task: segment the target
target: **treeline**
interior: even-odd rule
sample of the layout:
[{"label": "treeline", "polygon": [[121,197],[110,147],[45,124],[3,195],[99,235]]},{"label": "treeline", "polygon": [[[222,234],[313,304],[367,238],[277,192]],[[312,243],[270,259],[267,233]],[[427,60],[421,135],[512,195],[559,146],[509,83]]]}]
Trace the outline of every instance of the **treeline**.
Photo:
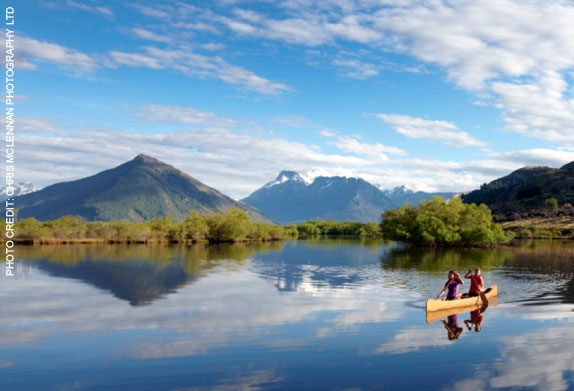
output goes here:
[{"label": "treeline", "polygon": [[514,237],[514,232],[505,232],[500,225],[493,222],[490,209],[486,205],[466,204],[458,197],[446,201],[440,197],[434,197],[429,201],[421,201],[416,208],[407,203],[398,209],[385,211],[382,215],[382,222],[381,227],[383,236],[387,239],[400,241],[420,246],[438,246],[442,247],[457,246],[482,246],[507,243]]},{"label": "treeline", "polygon": [[520,228],[514,228],[513,230],[518,238],[532,239],[533,238],[545,238],[549,239],[556,238],[567,238],[574,239],[574,228],[569,228],[553,227],[543,228],[532,225],[532,226]]},{"label": "treeline", "polygon": [[371,237],[381,237],[381,227],[379,223],[373,222],[366,223],[356,222],[321,221],[312,220],[298,225],[297,227],[298,232],[301,237],[316,236],[320,235],[331,236]]},{"label": "treeline", "polygon": [[189,211],[185,219],[179,222],[175,222],[169,217],[159,217],[143,222],[133,222],[121,220],[88,222],[80,218],[70,216],[66,216],[50,221],[39,221],[34,218],[29,218],[18,221],[15,227],[16,239],[22,241],[31,241],[48,242],[90,240],[98,241],[143,243],[152,242],[227,242],[250,241],[269,241],[298,237],[297,226],[289,226],[285,227],[276,225],[251,222],[249,215],[245,211],[238,209],[229,209],[224,214],[216,213],[202,214],[196,211]]},{"label": "treeline", "polygon": [[185,219],[177,223],[169,217],[159,217],[143,222],[133,222],[122,220],[88,222],[75,216],[66,216],[50,221],[39,221],[34,218],[29,218],[18,221],[15,227],[16,240],[23,242],[44,242],[93,241],[143,243],[156,242],[233,242],[270,241],[327,235],[366,237],[380,237],[380,225],[374,222],[365,224],[357,222],[315,221],[285,226],[253,222],[245,211],[238,209],[229,209],[224,214],[216,213],[202,214],[196,211],[189,211]]}]

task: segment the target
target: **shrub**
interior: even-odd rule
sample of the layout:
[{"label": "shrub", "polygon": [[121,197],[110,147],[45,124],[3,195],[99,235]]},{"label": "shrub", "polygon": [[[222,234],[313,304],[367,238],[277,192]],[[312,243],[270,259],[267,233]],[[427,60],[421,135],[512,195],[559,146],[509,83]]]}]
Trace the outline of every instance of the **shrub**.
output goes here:
[{"label": "shrub", "polygon": [[545,200],[545,206],[549,209],[556,210],[558,207],[558,201],[553,197],[552,197]]},{"label": "shrub", "polygon": [[515,235],[511,232],[505,232],[500,225],[493,222],[491,212],[486,205],[464,204],[460,198],[455,198],[447,202],[438,196],[429,201],[423,201],[416,207],[406,204],[398,209],[385,211],[382,216],[381,230],[384,238],[401,241],[422,246],[453,246],[486,245],[509,242]]}]

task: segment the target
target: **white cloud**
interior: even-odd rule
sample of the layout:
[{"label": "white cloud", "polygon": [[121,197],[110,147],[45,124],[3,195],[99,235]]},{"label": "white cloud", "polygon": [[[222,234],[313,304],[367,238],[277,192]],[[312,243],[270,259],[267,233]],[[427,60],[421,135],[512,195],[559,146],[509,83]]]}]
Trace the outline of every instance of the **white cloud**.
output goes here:
[{"label": "white cloud", "polygon": [[154,32],[149,30],[137,27],[133,27],[130,31],[132,34],[138,38],[158,42],[168,43],[172,42],[172,39],[168,37]]},{"label": "white cloud", "polygon": [[[507,130],[571,146],[573,142],[574,104],[572,98],[563,96],[572,88],[571,82],[566,82],[563,74],[573,69],[574,37],[574,7],[571,2],[558,0],[549,2],[504,0],[483,2],[411,1],[331,1],[287,0],[280,3],[284,11],[283,17],[249,13],[244,10],[235,12],[241,23],[249,22],[249,28],[243,27],[241,33],[267,40],[277,40],[304,46],[332,45],[339,50],[345,41],[366,45],[383,53],[392,52],[410,55],[427,64],[437,65],[446,71],[449,80],[480,97],[488,94],[502,111]],[[376,76],[381,66],[381,62],[337,58],[332,62],[342,70],[341,76],[362,79]],[[517,81],[529,77],[529,82]],[[228,18],[225,23],[230,24],[233,20]],[[409,67],[415,71],[419,66]]]},{"label": "white cloud", "polygon": [[498,101],[501,108],[504,108],[503,118],[506,124],[505,129],[511,131],[572,147],[574,147],[574,99],[571,94],[567,99],[564,95],[568,92],[569,85],[558,72],[548,71],[536,81],[523,83],[496,82],[492,84],[492,89],[499,97]]},{"label": "white cloud", "polygon": [[337,136],[337,134],[335,132],[326,130],[321,130],[320,132],[321,136],[329,138],[333,138]]},{"label": "white cloud", "polygon": [[[212,113],[190,108],[155,105],[143,105],[140,112],[140,119],[168,124],[175,123],[196,125],[199,129],[142,134],[110,128],[102,129],[92,128],[82,129],[75,126],[62,127],[55,119],[39,117],[20,117],[24,132],[19,137],[20,168],[19,181],[30,181],[38,186],[84,177],[118,165],[141,153],[151,155],[176,167],[232,197],[243,198],[276,176],[281,170],[290,169],[312,177],[331,176],[359,177],[384,188],[406,185],[413,190],[434,191],[464,191],[471,190],[526,165],[541,164],[557,167],[574,160],[574,151],[546,149],[521,150],[503,153],[490,152],[486,158],[459,162],[413,158],[390,159],[390,155],[405,156],[407,152],[398,148],[378,143],[368,143],[353,137],[339,135],[335,132],[322,130],[329,143],[339,149],[342,153],[326,153],[319,147],[277,137],[257,126],[252,132],[246,129],[238,131],[234,120]],[[51,133],[50,138],[45,138],[44,133]]]},{"label": "white cloud", "polygon": [[110,59],[109,66],[116,66],[145,67],[153,69],[173,69],[197,77],[206,77],[219,79],[227,83],[264,94],[277,94],[291,90],[285,84],[273,82],[241,67],[230,64],[219,57],[210,57],[192,52],[191,48],[163,49],[152,47],[147,47],[141,52],[126,52],[114,51],[110,52]]},{"label": "white cloud", "polygon": [[378,66],[374,64],[370,63],[362,62],[358,60],[354,59],[335,59],[333,64],[341,68],[341,74],[347,77],[361,80],[376,76],[378,75],[379,71]]},{"label": "white cloud", "polygon": [[103,15],[109,17],[113,17],[114,15],[113,11],[109,7],[99,6],[92,6],[74,1],[68,0],[64,4],[69,7],[78,9],[92,13],[97,14]]},{"label": "white cloud", "polygon": [[221,117],[213,113],[205,112],[192,108],[187,108],[174,106],[156,105],[147,104],[143,106],[140,118],[144,120],[155,121],[166,123],[182,123],[196,125],[203,125],[213,127],[231,127],[235,125],[235,121],[230,119]]},{"label": "white cloud", "polygon": [[171,9],[158,6],[151,7],[139,4],[131,5],[140,12],[144,16],[158,19],[167,21],[171,19],[172,14]]},{"label": "white cloud", "polygon": [[574,161],[574,150],[554,149],[537,148],[537,149],[514,151],[507,152],[500,154],[490,154],[491,157],[497,159],[514,163],[521,166],[536,165],[536,166],[543,165],[555,168],[558,168],[567,163]]},{"label": "white cloud", "polygon": [[458,84],[469,89],[483,89],[488,80],[508,76],[513,77],[534,74],[546,69],[556,70],[572,68],[571,54],[574,50],[574,44],[571,38],[573,32],[571,21],[574,17],[574,8],[568,2],[522,2],[507,0],[485,2],[446,2],[424,3],[415,2],[408,7],[390,7],[379,10],[375,15],[376,27],[393,34],[395,48],[413,55],[424,61],[439,65],[447,69],[451,78]]},{"label": "white cloud", "polygon": [[[574,329],[569,324],[562,326],[557,326],[516,336],[508,336],[501,340],[502,358],[496,361],[493,371],[486,373],[478,368],[474,369],[475,375],[474,384],[484,389],[532,389],[548,391],[565,391],[569,389],[569,382],[565,377],[574,370]],[[469,380],[464,380],[453,385],[455,390],[462,390],[464,385],[468,384]]]},{"label": "white cloud", "polygon": [[372,164],[384,162],[389,160],[386,154],[392,154],[404,156],[407,155],[407,152],[398,148],[384,145],[380,143],[365,143],[361,142],[355,138],[347,136],[343,136],[331,143],[344,152],[351,153],[366,157]]},{"label": "white cloud", "polygon": [[17,66],[24,69],[38,69],[38,62],[46,61],[55,63],[71,71],[78,72],[93,72],[97,67],[97,61],[93,57],[75,50],[56,44],[44,41],[40,41],[27,37],[18,37],[18,51]]},{"label": "white cloud", "polygon": [[394,336],[391,341],[385,343],[376,348],[374,353],[379,354],[403,354],[415,351],[419,351],[423,348],[428,347],[446,346],[453,342],[448,340],[448,339],[446,330],[436,327],[432,328],[426,327],[412,327],[401,331]]},{"label": "white cloud", "polygon": [[442,121],[427,120],[420,118],[394,114],[377,114],[376,116],[382,120],[392,125],[396,131],[410,138],[421,139],[433,139],[438,140],[447,145],[457,147],[483,146],[485,143],[476,139],[471,135],[458,129],[456,125],[450,122]]},{"label": "white cloud", "polygon": [[[66,133],[48,139],[39,135],[25,134],[19,137],[19,153],[21,157],[19,176],[39,186],[84,177],[118,165],[143,152],[171,164],[207,184],[233,197],[245,197],[286,168],[301,171],[307,167],[355,167],[368,166],[369,162],[365,158],[324,153],[302,143],[267,136],[263,137],[260,133],[233,132],[225,129],[209,127],[201,130],[144,134],[107,129],[97,130],[76,130],[72,133]],[[165,114],[154,113],[152,118],[172,119],[172,112]]]}]

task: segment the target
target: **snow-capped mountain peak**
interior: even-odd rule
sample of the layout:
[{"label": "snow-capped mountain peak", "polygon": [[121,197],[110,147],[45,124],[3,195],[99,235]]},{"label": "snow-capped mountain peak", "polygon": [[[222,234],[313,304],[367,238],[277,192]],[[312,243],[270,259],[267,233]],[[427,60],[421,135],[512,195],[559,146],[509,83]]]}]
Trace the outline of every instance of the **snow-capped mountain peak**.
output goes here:
[{"label": "snow-capped mountain peak", "polygon": [[379,186],[379,189],[386,195],[392,198],[395,197],[408,194],[412,194],[415,192],[407,187],[407,186],[403,185],[402,186],[398,186],[393,188],[394,189],[383,189],[382,186]]},{"label": "snow-capped mountain peak", "polygon": [[[35,186],[30,182],[21,182],[14,186],[14,195],[12,196],[19,196],[30,193],[40,190],[41,189]],[[0,189],[0,201],[3,201],[7,199],[6,192],[6,188],[5,186],[1,188]]]},{"label": "snow-capped mountain peak", "polygon": [[280,172],[276,179],[267,183],[264,187],[270,187],[288,182],[289,181],[295,182],[299,182],[307,185],[309,184],[308,179],[303,178],[300,174],[294,171],[287,171],[285,170]]}]

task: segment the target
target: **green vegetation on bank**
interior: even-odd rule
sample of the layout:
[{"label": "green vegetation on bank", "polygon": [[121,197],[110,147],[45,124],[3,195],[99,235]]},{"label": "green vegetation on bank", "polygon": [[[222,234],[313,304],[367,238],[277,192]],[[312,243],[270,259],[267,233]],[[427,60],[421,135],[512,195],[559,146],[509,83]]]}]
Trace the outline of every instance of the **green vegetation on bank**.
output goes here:
[{"label": "green vegetation on bank", "polygon": [[236,242],[271,241],[325,235],[364,237],[381,237],[380,226],[374,222],[365,224],[358,222],[313,221],[296,225],[283,226],[251,221],[250,217],[245,211],[231,208],[224,213],[212,213],[202,214],[196,211],[189,211],[185,219],[176,223],[169,217],[159,217],[143,222],[134,222],[122,220],[88,222],[79,217],[66,216],[50,221],[39,221],[34,218],[28,218],[18,221],[15,227],[16,241],[25,242],[55,243],[62,242],[125,242],[138,243],[161,242]]},{"label": "green vegetation on bank", "polygon": [[116,242],[141,243],[164,242],[259,242],[326,236],[365,238],[382,238],[427,247],[461,247],[484,246],[507,243],[516,235],[523,238],[542,237],[565,237],[574,235],[574,228],[556,229],[540,229],[534,226],[507,227],[506,232],[501,225],[493,222],[490,209],[486,205],[466,204],[459,198],[446,201],[438,196],[429,201],[423,201],[416,208],[407,203],[398,209],[384,211],[381,224],[374,222],[367,223],[312,220],[304,223],[283,226],[257,222],[253,222],[247,212],[239,209],[229,209],[224,213],[202,213],[191,210],[183,221],[174,221],[169,217],[159,217],[143,222],[134,222],[122,220],[88,222],[80,217],[66,216],[50,221],[39,221],[34,218],[28,218],[18,221],[15,226],[15,241],[20,242],[41,243],[84,242]]},{"label": "green vegetation on bank", "polygon": [[381,237],[381,232],[380,225],[375,222],[364,223],[358,222],[323,221],[316,220],[312,220],[298,225],[296,227],[301,237],[316,236],[320,235],[329,236],[340,236],[363,237]]},{"label": "green vegetation on bank", "polygon": [[434,197],[429,201],[423,201],[416,207],[406,204],[398,209],[385,211],[382,215],[381,230],[384,238],[404,242],[419,246],[438,246],[442,247],[457,246],[483,246],[507,243],[514,237],[514,232],[505,232],[500,225],[493,222],[490,209],[486,205],[466,204],[458,197],[448,201],[438,197]]},{"label": "green vegetation on bank", "polygon": [[16,240],[21,241],[43,242],[86,241],[135,242],[139,243],[154,242],[206,242],[263,241],[280,240],[290,238],[296,238],[298,234],[296,229],[263,223],[252,223],[249,215],[245,211],[233,208],[227,210],[224,214],[218,213],[202,214],[196,211],[189,211],[185,219],[179,222],[175,222],[169,217],[159,217],[143,222],[132,222],[123,220],[87,222],[81,218],[70,216],[66,216],[50,221],[39,221],[33,218],[29,218],[18,221],[15,226]]}]

